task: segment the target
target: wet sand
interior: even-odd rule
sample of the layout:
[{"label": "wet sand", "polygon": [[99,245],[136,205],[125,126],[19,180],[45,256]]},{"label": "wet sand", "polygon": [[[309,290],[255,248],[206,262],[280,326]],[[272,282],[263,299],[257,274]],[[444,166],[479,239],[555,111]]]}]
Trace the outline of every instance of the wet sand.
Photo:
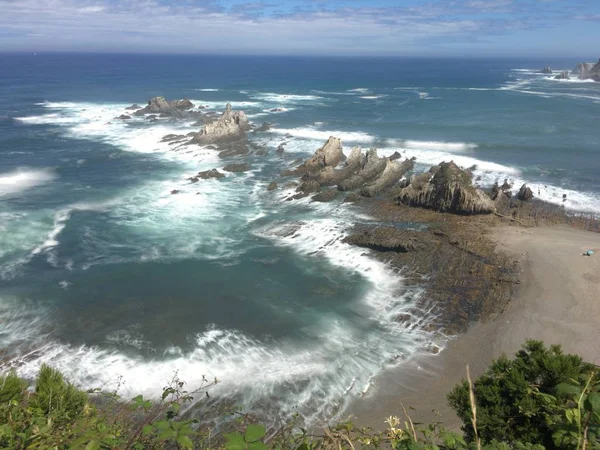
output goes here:
[{"label": "wet sand", "polygon": [[[600,234],[579,230],[563,225],[529,228],[503,226],[492,229],[492,235],[498,244],[498,248],[513,256],[520,263],[521,283],[505,312],[492,322],[473,324],[465,334],[450,341],[445,350],[438,355],[420,355],[398,367],[386,371],[374,381],[375,388],[349,410],[356,424],[381,429],[387,416],[402,414],[400,402],[417,410],[410,414],[416,422],[441,421],[447,428],[458,429],[461,423],[446,403],[446,395],[465,375],[465,366],[469,364],[473,377],[480,375],[493,359],[503,354],[513,355],[527,339],[541,340],[548,344],[561,344],[566,352],[580,354],[585,360],[600,364],[600,264]],[[592,256],[583,256],[584,252],[591,249],[596,253]]]}]

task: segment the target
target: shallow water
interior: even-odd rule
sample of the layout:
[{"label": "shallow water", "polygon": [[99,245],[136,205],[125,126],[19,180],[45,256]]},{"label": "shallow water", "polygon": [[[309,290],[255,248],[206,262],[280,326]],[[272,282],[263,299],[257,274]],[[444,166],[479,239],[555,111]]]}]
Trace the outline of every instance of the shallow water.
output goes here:
[{"label": "shallow water", "polygon": [[[212,395],[234,395],[244,406],[285,414],[299,411],[310,420],[337,415],[350,400],[366,393],[375,374],[409,357],[440,337],[406,330],[392,319],[412,305],[421,292],[402,290],[401,277],[363,251],[340,241],[353,224],[371,220],[349,205],[283,201],[285,192],[268,193],[265,187],[297,158],[311,155],[331,134],[342,138],[347,153],[352,146],[378,147],[381,154],[401,153],[416,158],[420,169],[450,159],[473,170],[483,186],[508,178],[518,186],[526,181],[543,200],[563,204],[573,210],[600,212],[599,149],[600,84],[557,81],[535,72],[536,67],[572,68],[578,61],[443,61],[411,60],[72,55],[5,55],[0,57],[0,342],[22,373],[32,376],[42,362],[52,363],[84,387],[112,387],[123,375],[125,394],[157,395],[175,370],[193,386],[204,374],[224,381]],[[194,146],[178,152],[159,140],[166,134],[194,131],[190,123],[163,120],[149,125],[143,119],[115,120],[131,102],[141,104],[154,95],[189,99],[217,112],[228,102],[247,113],[254,123],[271,122],[274,128],[251,139],[271,150],[266,157],[250,156],[251,172],[190,184],[186,178],[200,171],[226,165],[213,151]],[[273,151],[285,140],[287,144],[283,159]]]}]

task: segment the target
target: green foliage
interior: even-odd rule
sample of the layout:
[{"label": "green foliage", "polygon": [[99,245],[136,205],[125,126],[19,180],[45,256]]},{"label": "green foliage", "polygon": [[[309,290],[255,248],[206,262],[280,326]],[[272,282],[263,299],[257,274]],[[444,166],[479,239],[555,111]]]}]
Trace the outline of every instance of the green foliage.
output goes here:
[{"label": "green foliage", "polygon": [[[157,401],[149,400],[140,395],[129,401],[121,399],[116,390],[110,394],[95,389],[86,394],[65,380],[61,373],[47,366],[42,367],[36,380],[35,393],[27,391],[28,384],[13,373],[0,376],[0,449],[104,450],[115,449],[148,450],[168,449],[259,450],[379,450],[543,450],[547,449],[588,450],[600,449],[600,380],[598,367],[583,362],[577,355],[564,355],[559,347],[546,348],[542,343],[533,341],[527,343],[514,359],[500,358],[474,383],[473,392],[468,382],[459,385],[449,395],[449,400],[463,421],[464,436],[444,429],[440,424],[423,425],[415,424],[401,404],[405,418],[392,416],[386,419],[386,429],[381,432],[358,428],[348,421],[323,430],[318,436],[309,434],[297,416],[274,431],[252,421],[251,417],[239,414],[240,419],[229,422],[229,430],[214,435],[210,429],[181,413],[200,391],[207,398],[206,389],[219,381],[203,381],[202,387],[189,392],[176,373]],[[472,393],[477,410],[472,410],[470,399]]]},{"label": "green foliage", "polygon": [[[503,357],[495,361],[474,384],[478,436],[485,442],[497,441],[512,443],[518,441],[541,445],[549,449],[558,448],[581,448],[583,440],[587,439],[587,448],[600,448],[596,436],[598,420],[593,411],[598,401],[594,390],[599,380],[595,366],[584,362],[579,356],[564,354],[559,346],[545,347],[540,341],[529,341],[513,360]],[[469,384],[465,381],[450,392],[448,396],[449,403],[463,422],[463,430],[468,440],[473,440],[476,434],[471,421],[472,413],[469,398]],[[582,435],[586,425],[589,433],[589,440]],[[586,404],[588,409],[584,412]]]},{"label": "green foliage", "polygon": [[87,402],[87,397],[86,393],[79,390],[73,385],[65,380],[62,374],[58,371],[44,364],[41,368],[36,379],[35,395],[32,399],[31,404],[41,410],[43,414],[53,416],[55,420],[60,422],[65,423],[78,417],[82,412]]},{"label": "green foliage", "polygon": [[19,378],[14,371],[12,371],[4,375],[0,375],[0,404],[6,403],[12,400],[20,399],[28,385],[26,381]]}]

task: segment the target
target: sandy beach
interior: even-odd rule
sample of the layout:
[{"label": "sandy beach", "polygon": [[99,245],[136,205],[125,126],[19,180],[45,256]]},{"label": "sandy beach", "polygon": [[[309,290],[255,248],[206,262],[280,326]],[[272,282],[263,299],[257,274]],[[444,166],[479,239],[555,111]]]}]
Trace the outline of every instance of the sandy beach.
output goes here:
[{"label": "sandy beach", "polygon": [[[561,344],[565,352],[578,353],[587,361],[600,363],[600,268],[600,234],[579,230],[563,225],[530,228],[503,226],[492,229],[492,235],[498,244],[498,248],[513,256],[520,263],[521,282],[509,306],[494,322],[473,324],[467,333],[451,340],[445,350],[438,355],[422,355],[396,368],[387,371],[374,381],[375,389],[352,407],[350,412],[358,425],[382,429],[385,416],[402,414],[400,403],[416,409],[412,415],[414,420],[423,422],[440,421],[448,428],[459,428],[460,422],[446,403],[446,395],[465,375],[465,366],[469,364],[473,376],[479,376],[492,360],[503,354],[513,355],[527,339],[541,340],[548,344]],[[583,256],[587,250],[594,250],[594,256]]]}]

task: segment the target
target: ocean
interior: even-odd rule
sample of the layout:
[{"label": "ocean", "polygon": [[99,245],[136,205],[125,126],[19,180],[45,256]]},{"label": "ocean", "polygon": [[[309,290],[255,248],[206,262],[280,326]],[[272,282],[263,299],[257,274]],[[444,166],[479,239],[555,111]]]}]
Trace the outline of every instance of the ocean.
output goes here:
[{"label": "ocean", "polygon": [[[449,159],[471,168],[482,187],[508,179],[517,186],[527,182],[538,197],[576,211],[600,213],[600,83],[557,80],[537,72],[549,64],[556,72],[573,69],[578,60],[413,59],[56,54],[0,54],[0,361],[31,378],[43,362],[55,366],[81,387],[113,389],[122,377],[121,395],[157,396],[175,372],[193,388],[205,377],[222,380],[210,393],[270,417],[300,413],[308,423],[339,417],[353,400],[369,394],[375,375],[421,353],[433,341],[442,348],[446,338],[438,333],[407,330],[393,319],[414,305],[422,290],[403,288],[402,276],[364,251],[341,242],[353,225],[373,221],[357,207],[340,202],[284,201],[294,188],[268,192],[266,187],[299,158],[307,158],[331,136],[341,137],[346,155],[353,146],[376,147],[380,154],[416,157],[419,171]],[[178,152],[159,140],[167,134],[199,131],[190,121],[115,120],[130,105],[160,95],[172,99],[186,98],[210,111],[221,111],[229,101],[235,109],[244,110],[254,124],[271,123],[271,130],[250,135],[253,142],[270,150],[266,156],[249,154],[250,171],[192,184],[187,179],[202,170],[218,168],[246,157],[223,161],[214,150],[193,146]],[[280,143],[287,142],[283,156],[275,152]]]}]

